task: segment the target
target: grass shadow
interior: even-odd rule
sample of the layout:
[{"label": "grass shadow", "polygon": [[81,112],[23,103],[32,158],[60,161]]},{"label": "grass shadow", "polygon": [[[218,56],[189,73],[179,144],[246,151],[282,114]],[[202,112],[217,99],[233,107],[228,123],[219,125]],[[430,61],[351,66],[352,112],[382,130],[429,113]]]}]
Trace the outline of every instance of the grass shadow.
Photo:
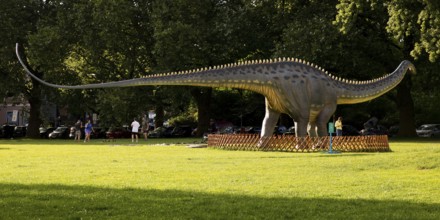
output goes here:
[{"label": "grass shadow", "polygon": [[0,184],[0,219],[107,219],[111,218],[120,219],[440,219],[440,204],[427,204],[404,201],[385,201],[358,199],[348,200],[325,198],[312,199],[295,197],[283,198],[265,198],[254,196],[223,194],[216,194],[170,190],[115,189],[80,186]]}]

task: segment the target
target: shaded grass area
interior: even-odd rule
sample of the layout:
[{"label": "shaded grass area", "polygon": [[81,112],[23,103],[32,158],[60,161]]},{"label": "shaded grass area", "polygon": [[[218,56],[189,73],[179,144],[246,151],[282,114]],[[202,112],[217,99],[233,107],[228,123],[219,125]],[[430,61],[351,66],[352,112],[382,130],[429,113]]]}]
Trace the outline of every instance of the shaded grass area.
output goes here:
[{"label": "shaded grass area", "polygon": [[115,189],[80,186],[0,184],[0,192],[3,198],[0,204],[1,210],[9,210],[0,215],[3,219],[32,218],[46,219],[50,218],[65,219],[107,219],[111,218],[120,219],[251,219],[348,219],[352,218],[361,219],[437,219],[440,208],[440,204],[429,204],[398,201],[383,201],[358,199],[302,198],[265,197],[207,193],[169,190]]},{"label": "shaded grass area", "polygon": [[416,139],[390,140],[390,146],[393,152],[383,153],[345,153],[334,155],[322,153],[300,153],[228,151],[207,148],[197,149],[186,148],[186,144],[196,142],[200,139],[151,139],[134,145],[129,139],[110,142],[95,139],[90,143],[76,143],[71,140],[0,140],[0,219],[211,219],[401,219],[440,219],[440,141],[431,139]]}]

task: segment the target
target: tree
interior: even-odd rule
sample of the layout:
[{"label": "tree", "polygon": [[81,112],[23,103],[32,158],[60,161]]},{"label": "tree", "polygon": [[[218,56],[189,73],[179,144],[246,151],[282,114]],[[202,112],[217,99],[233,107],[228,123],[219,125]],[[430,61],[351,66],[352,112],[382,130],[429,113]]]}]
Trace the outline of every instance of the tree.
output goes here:
[{"label": "tree", "polygon": [[[274,43],[282,29],[284,23],[277,23],[279,14],[278,3],[271,1],[223,1],[201,0],[194,1],[180,0],[178,1],[157,1],[153,11],[156,44],[155,53],[159,69],[169,71],[195,68],[235,62],[239,60],[266,58],[270,56],[274,47]],[[190,88],[190,93],[196,101],[198,110],[198,131],[200,135],[207,130],[210,118],[214,117],[210,114],[211,94],[216,93],[210,88]]]},{"label": "tree", "polygon": [[[389,58],[389,50],[392,50],[386,44],[377,30],[368,24],[362,24],[352,31],[344,35],[340,33],[338,29],[333,23],[337,12],[334,8],[338,1],[304,1],[302,2],[290,2],[288,6],[289,11],[284,12],[286,17],[293,17],[296,19],[289,19],[287,26],[284,30],[281,39],[278,43],[275,56],[280,57],[296,57],[319,65],[334,75],[350,79],[364,80],[382,76],[387,68],[383,65],[391,62],[394,66],[398,64]],[[384,103],[385,96],[371,102],[377,105],[367,103],[357,105],[339,106],[335,115],[343,115],[345,122],[361,127],[364,121],[370,118],[373,112],[380,113],[387,112],[387,106],[376,104],[379,103]],[[382,110],[373,110],[372,107],[380,107]],[[383,116],[375,114],[374,116],[378,117]]]},{"label": "tree", "polygon": [[[39,22],[38,31],[30,36],[29,56],[34,66],[38,66],[40,72],[44,72],[46,80],[60,84],[80,84],[102,82],[134,78],[147,74],[151,71],[153,63],[151,48],[153,44],[152,35],[152,29],[149,23],[150,1],[127,1],[122,3],[118,1],[50,1],[58,7],[51,16],[45,17]],[[71,106],[72,111],[77,111],[78,116],[87,111],[106,114],[101,120],[105,125],[126,123],[136,116],[140,116],[148,106],[141,100],[148,99],[148,88],[127,88],[109,91],[91,90],[76,91],[72,90],[55,90],[57,103]],[[116,114],[113,118],[109,114],[109,110],[117,110]],[[115,100],[122,100],[117,102],[111,102]]]},{"label": "tree", "polygon": [[[40,111],[42,96],[44,89],[40,88],[39,84],[34,81],[24,77],[22,69],[18,64],[15,54],[15,43],[28,44],[30,35],[36,32],[38,23],[42,17],[46,16],[51,13],[52,9],[47,1],[20,0],[14,1],[0,0],[0,38],[2,39],[0,42],[0,71],[3,79],[0,83],[1,91],[0,97],[19,96],[23,95],[30,105],[30,115],[27,136],[35,138],[40,136],[38,129],[41,123]],[[36,71],[37,75],[42,76],[42,72]]]},{"label": "tree", "polygon": [[[377,0],[371,1],[362,1],[340,0],[337,6],[338,12],[335,23],[339,26],[342,33],[348,33],[357,28],[360,24],[365,23],[375,25],[390,46],[396,48],[399,53],[393,53],[395,57],[407,59],[423,59],[422,53],[427,53],[431,62],[437,61],[440,50],[440,40],[438,39],[440,23],[440,9],[438,1],[433,0],[413,1],[408,0],[400,1],[396,0],[382,1]],[[410,92],[412,84],[409,79],[405,79],[397,88],[396,101],[399,107],[400,119],[400,127],[399,134],[403,136],[415,136],[414,102]]]}]

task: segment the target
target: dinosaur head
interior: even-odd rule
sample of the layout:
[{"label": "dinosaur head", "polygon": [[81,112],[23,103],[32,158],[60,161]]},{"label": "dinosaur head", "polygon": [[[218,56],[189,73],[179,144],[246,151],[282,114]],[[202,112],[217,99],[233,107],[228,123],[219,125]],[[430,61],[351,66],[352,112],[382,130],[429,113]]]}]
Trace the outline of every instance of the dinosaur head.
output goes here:
[{"label": "dinosaur head", "polygon": [[408,71],[412,74],[415,75],[416,73],[417,72],[415,67],[414,64],[407,60],[403,61],[406,62],[407,62],[408,67]]}]

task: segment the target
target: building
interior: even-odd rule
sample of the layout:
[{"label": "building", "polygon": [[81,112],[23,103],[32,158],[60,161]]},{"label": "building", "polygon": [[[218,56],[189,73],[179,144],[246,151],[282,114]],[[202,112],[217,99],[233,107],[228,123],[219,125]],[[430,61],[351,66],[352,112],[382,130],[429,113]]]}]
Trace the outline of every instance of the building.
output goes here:
[{"label": "building", "polygon": [[[4,99],[3,103],[0,104],[0,125],[6,125],[4,124],[19,126],[27,126],[28,124],[30,105],[23,97],[9,97]],[[56,105],[43,100],[41,110],[41,116],[44,122],[51,123],[55,123],[57,116]]]}]

